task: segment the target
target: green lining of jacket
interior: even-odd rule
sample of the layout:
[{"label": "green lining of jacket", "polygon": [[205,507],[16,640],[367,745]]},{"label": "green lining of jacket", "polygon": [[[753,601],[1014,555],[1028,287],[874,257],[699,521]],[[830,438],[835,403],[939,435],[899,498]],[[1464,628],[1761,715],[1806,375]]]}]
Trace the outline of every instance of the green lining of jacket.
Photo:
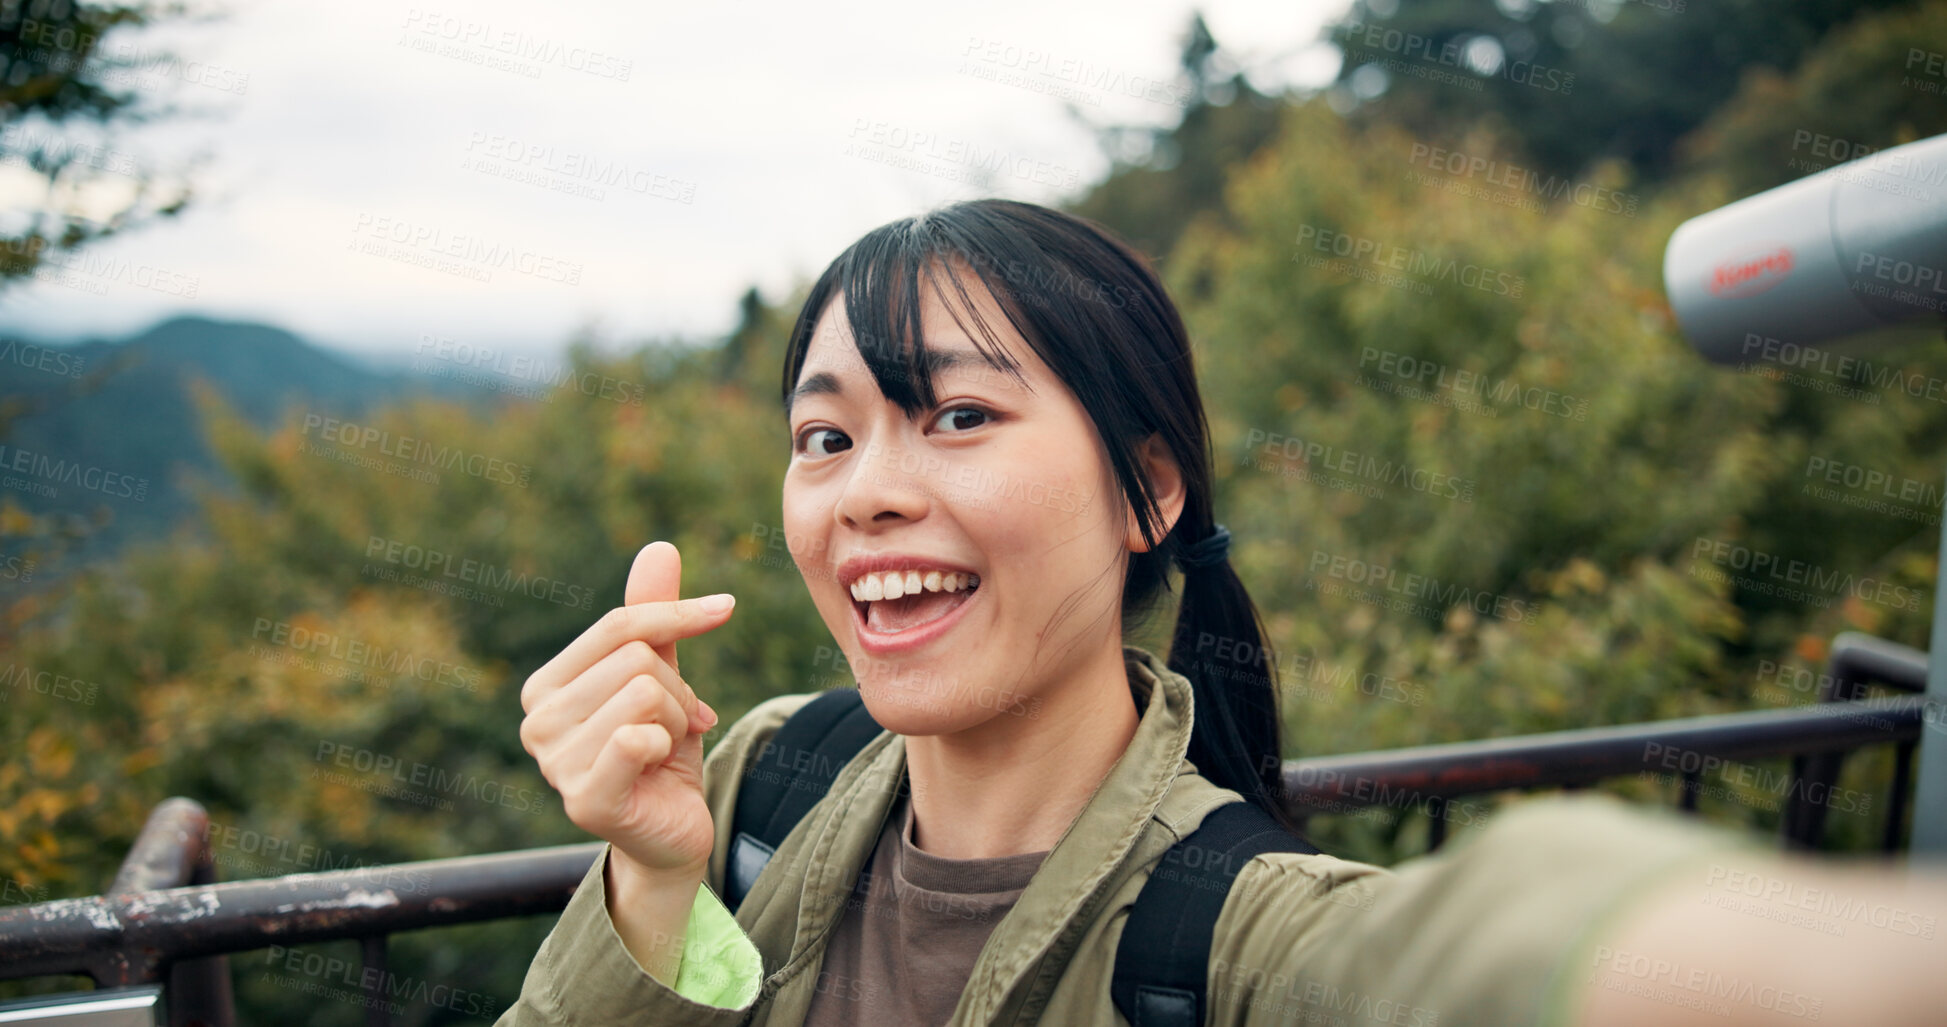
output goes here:
[{"label": "green lining of jacket", "polygon": [[760,953],[718,897],[705,885],[700,884],[687,926],[683,949],[684,955],[673,990],[692,1001],[729,1009],[740,1009],[749,1005],[760,990],[763,974]]}]

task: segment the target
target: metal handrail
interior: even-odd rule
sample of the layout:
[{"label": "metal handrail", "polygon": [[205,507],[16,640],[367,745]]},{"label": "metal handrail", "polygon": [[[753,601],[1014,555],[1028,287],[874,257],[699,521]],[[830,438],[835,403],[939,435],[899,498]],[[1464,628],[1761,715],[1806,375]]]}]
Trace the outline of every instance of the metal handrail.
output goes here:
[{"label": "metal handrail", "polygon": [[[1927,652],[1860,632],[1844,632],[1834,639],[1824,672],[1819,679],[1818,703],[1852,702],[1860,698],[1868,686],[1876,684],[1889,686],[1913,694],[1927,691],[1928,656]],[[1807,785],[1786,809],[1782,827],[1788,847],[1813,849],[1823,832],[1826,807],[1805,797],[1810,791],[1828,789],[1838,780],[1845,752],[1801,753],[1792,758],[1794,776]],[[1882,849],[1893,852],[1903,834],[1905,809],[1917,743],[1907,740],[1897,743]]]},{"label": "metal handrail", "polygon": [[[321,941],[360,939],[368,966],[384,966],[384,937],[392,932],[555,912],[564,907],[602,847],[602,842],[235,882],[146,889],[0,909],[0,979],[85,972],[101,987],[159,981],[168,969],[202,957]],[[1437,848],[1451,800],[1470,794],[1537,787],[1581,785],[1666,764],[1675,753],[1681,764],[1851,750],[1880,743],[1912,744],[1930,718],[1924,696],[1903,697],[1681,719],[1291,761],[1283,768],[1289,804],[1298,817],[1382,806],[1423,808],[1432,818]],[[144,883],[158,858],[146,830],[117,882]],[[209,859],[203,852],[168,860],[163,879]],[[171,799],[150,819],[153,827],[166,808],[203,817],[200,807],[186,799]],[[180,845],[203,849],[201,834],[170,829]],[[388,1022],[382,1004],[372,1005],[368,1023]]]},{"label": "metal handrail", "polygon": [[154,982],[166,965],[182,959],[452,925],[560,911],[601,849],[601,842],[556,847],[62,900],[0,909],[0,978],[85,972],[101,986]]},{"label": "metal handrail", "polygon": [[1729,761],[1777,757],[1799,752],[1847,751],[1871,744],[1917,739],[1922,728],[1925,698],[1914,696],[1705,716],[1288,761],[1284,774],[1288,799],[1297,813],[1336,811],[1346,806],[1413,805],[1432,799],[1525,788],[1585,785],[1660,765],[1674,752]]},{"label": "metal handrail", "polygon": [[[208,812],[195,801],[175,796],[155,806],[109,888],[109,896],[135,896],[178,886],[214,884],[216,878],[213,855],[207,843],[209,824]],[[200,959],[183,959],[168,967],[168,986],[164,993],[170,1023],[190,1027],[232,1027],[234,1020],[232,985],[227,958],[219,955]],[[100,970],[109,975],[128,974],[128,950],[121,949],[106,955]]]}]

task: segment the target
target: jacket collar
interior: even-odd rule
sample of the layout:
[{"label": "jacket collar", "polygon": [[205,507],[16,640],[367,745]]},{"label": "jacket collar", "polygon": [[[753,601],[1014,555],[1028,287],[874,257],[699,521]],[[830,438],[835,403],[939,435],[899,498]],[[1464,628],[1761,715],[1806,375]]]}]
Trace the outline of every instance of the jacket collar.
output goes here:
[{"label": "jacket collar", "polygon": [[1033,983],[1028,973],[1046,960],[1045,969],[1056,977],[1081,939],[1093,911],[1114,884],[1149,860],[1130,857],[1177,777],[1195,770],[1185,759],[1193,725],[1193,694],[1189,681],[1144,649],[1124,646],[1124,663],[1141,716],[1132,740],[1016,903],[996,928],[996,936],[1005,932],[1006,944],[986,946],[971,974],[962,1004],[973,1004],[963,1022],[986,1022],[1016,989]]},{"label": "jacket collar", "polygon": [[[1174,808],[1158,813],[1178,776],[1196,774],[1186,757],[1193,723],[1193,694],[1189,681],[1139,646],[1124,646],[1123,654],[1130,687],[1141,714],[1132,740],[1050,853],[1015,905],[999,922],[971,972],[955,1022],[988,1023],[999,1008],[1023,1001],[1031,990],[1050,990],[1116,885],[1160,858],[1187,819],[1199,820],[1209,807],[1236,800],[1235,793],[1213,788],[1195,790],[1197,810]],[[834,784],[833,794],[840,797],[813,836],[805,838],[809,866],[799,898],[791,962],[828,934],[878,837],[897,794],[907,789],[904,737],[887,732],[870,744]],[[1169,830],[1151,829],[1160,820]]]}]

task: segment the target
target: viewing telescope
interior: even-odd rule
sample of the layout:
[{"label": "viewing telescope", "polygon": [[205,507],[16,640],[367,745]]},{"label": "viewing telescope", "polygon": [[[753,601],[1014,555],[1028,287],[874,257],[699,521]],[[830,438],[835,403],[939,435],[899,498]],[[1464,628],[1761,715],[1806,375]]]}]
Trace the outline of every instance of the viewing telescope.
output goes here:
[{"label": "viewing telescope", "polygon": [[[1693,218],[1678,226],[1667,245],[1664,267],[1666,293],[1684,335],[1703,357],[1724,364],[1764,361],[1794,365],[1816,359],[1829,340],[1932,317],[1938,325],[1947,310],[1947,134],[1875,152]],[[1947,858],[1947,599],[1946,576],[1937,575],[1923,730],[1917,761],[1911,853],[1936,859]],[[1942,534],[1940,567],[1947,568],[1947,534]]]},{"label": "viewing telescope", "polygon": [[1720,363],[1781,359],[1778,355],[1866,331],[1947,314],[1947,134],[1875,152],[1693,218],[1680,225],[1669,240],[1663,268],[1666,292],[1684,335],[1705,358]]}]

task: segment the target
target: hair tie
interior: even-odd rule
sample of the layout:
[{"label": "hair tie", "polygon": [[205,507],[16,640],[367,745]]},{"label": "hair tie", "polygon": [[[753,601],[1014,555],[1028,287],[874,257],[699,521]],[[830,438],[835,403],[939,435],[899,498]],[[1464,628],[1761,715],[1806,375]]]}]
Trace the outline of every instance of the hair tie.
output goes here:
[{"label": "hair tie", "polygon": [[1185,548],[1178,554],[1177,563],[1186,570],[1214,566],[1227,560],[1231,535],[1223,524],[1215,524],[1211,533],[1202,540]]}]

